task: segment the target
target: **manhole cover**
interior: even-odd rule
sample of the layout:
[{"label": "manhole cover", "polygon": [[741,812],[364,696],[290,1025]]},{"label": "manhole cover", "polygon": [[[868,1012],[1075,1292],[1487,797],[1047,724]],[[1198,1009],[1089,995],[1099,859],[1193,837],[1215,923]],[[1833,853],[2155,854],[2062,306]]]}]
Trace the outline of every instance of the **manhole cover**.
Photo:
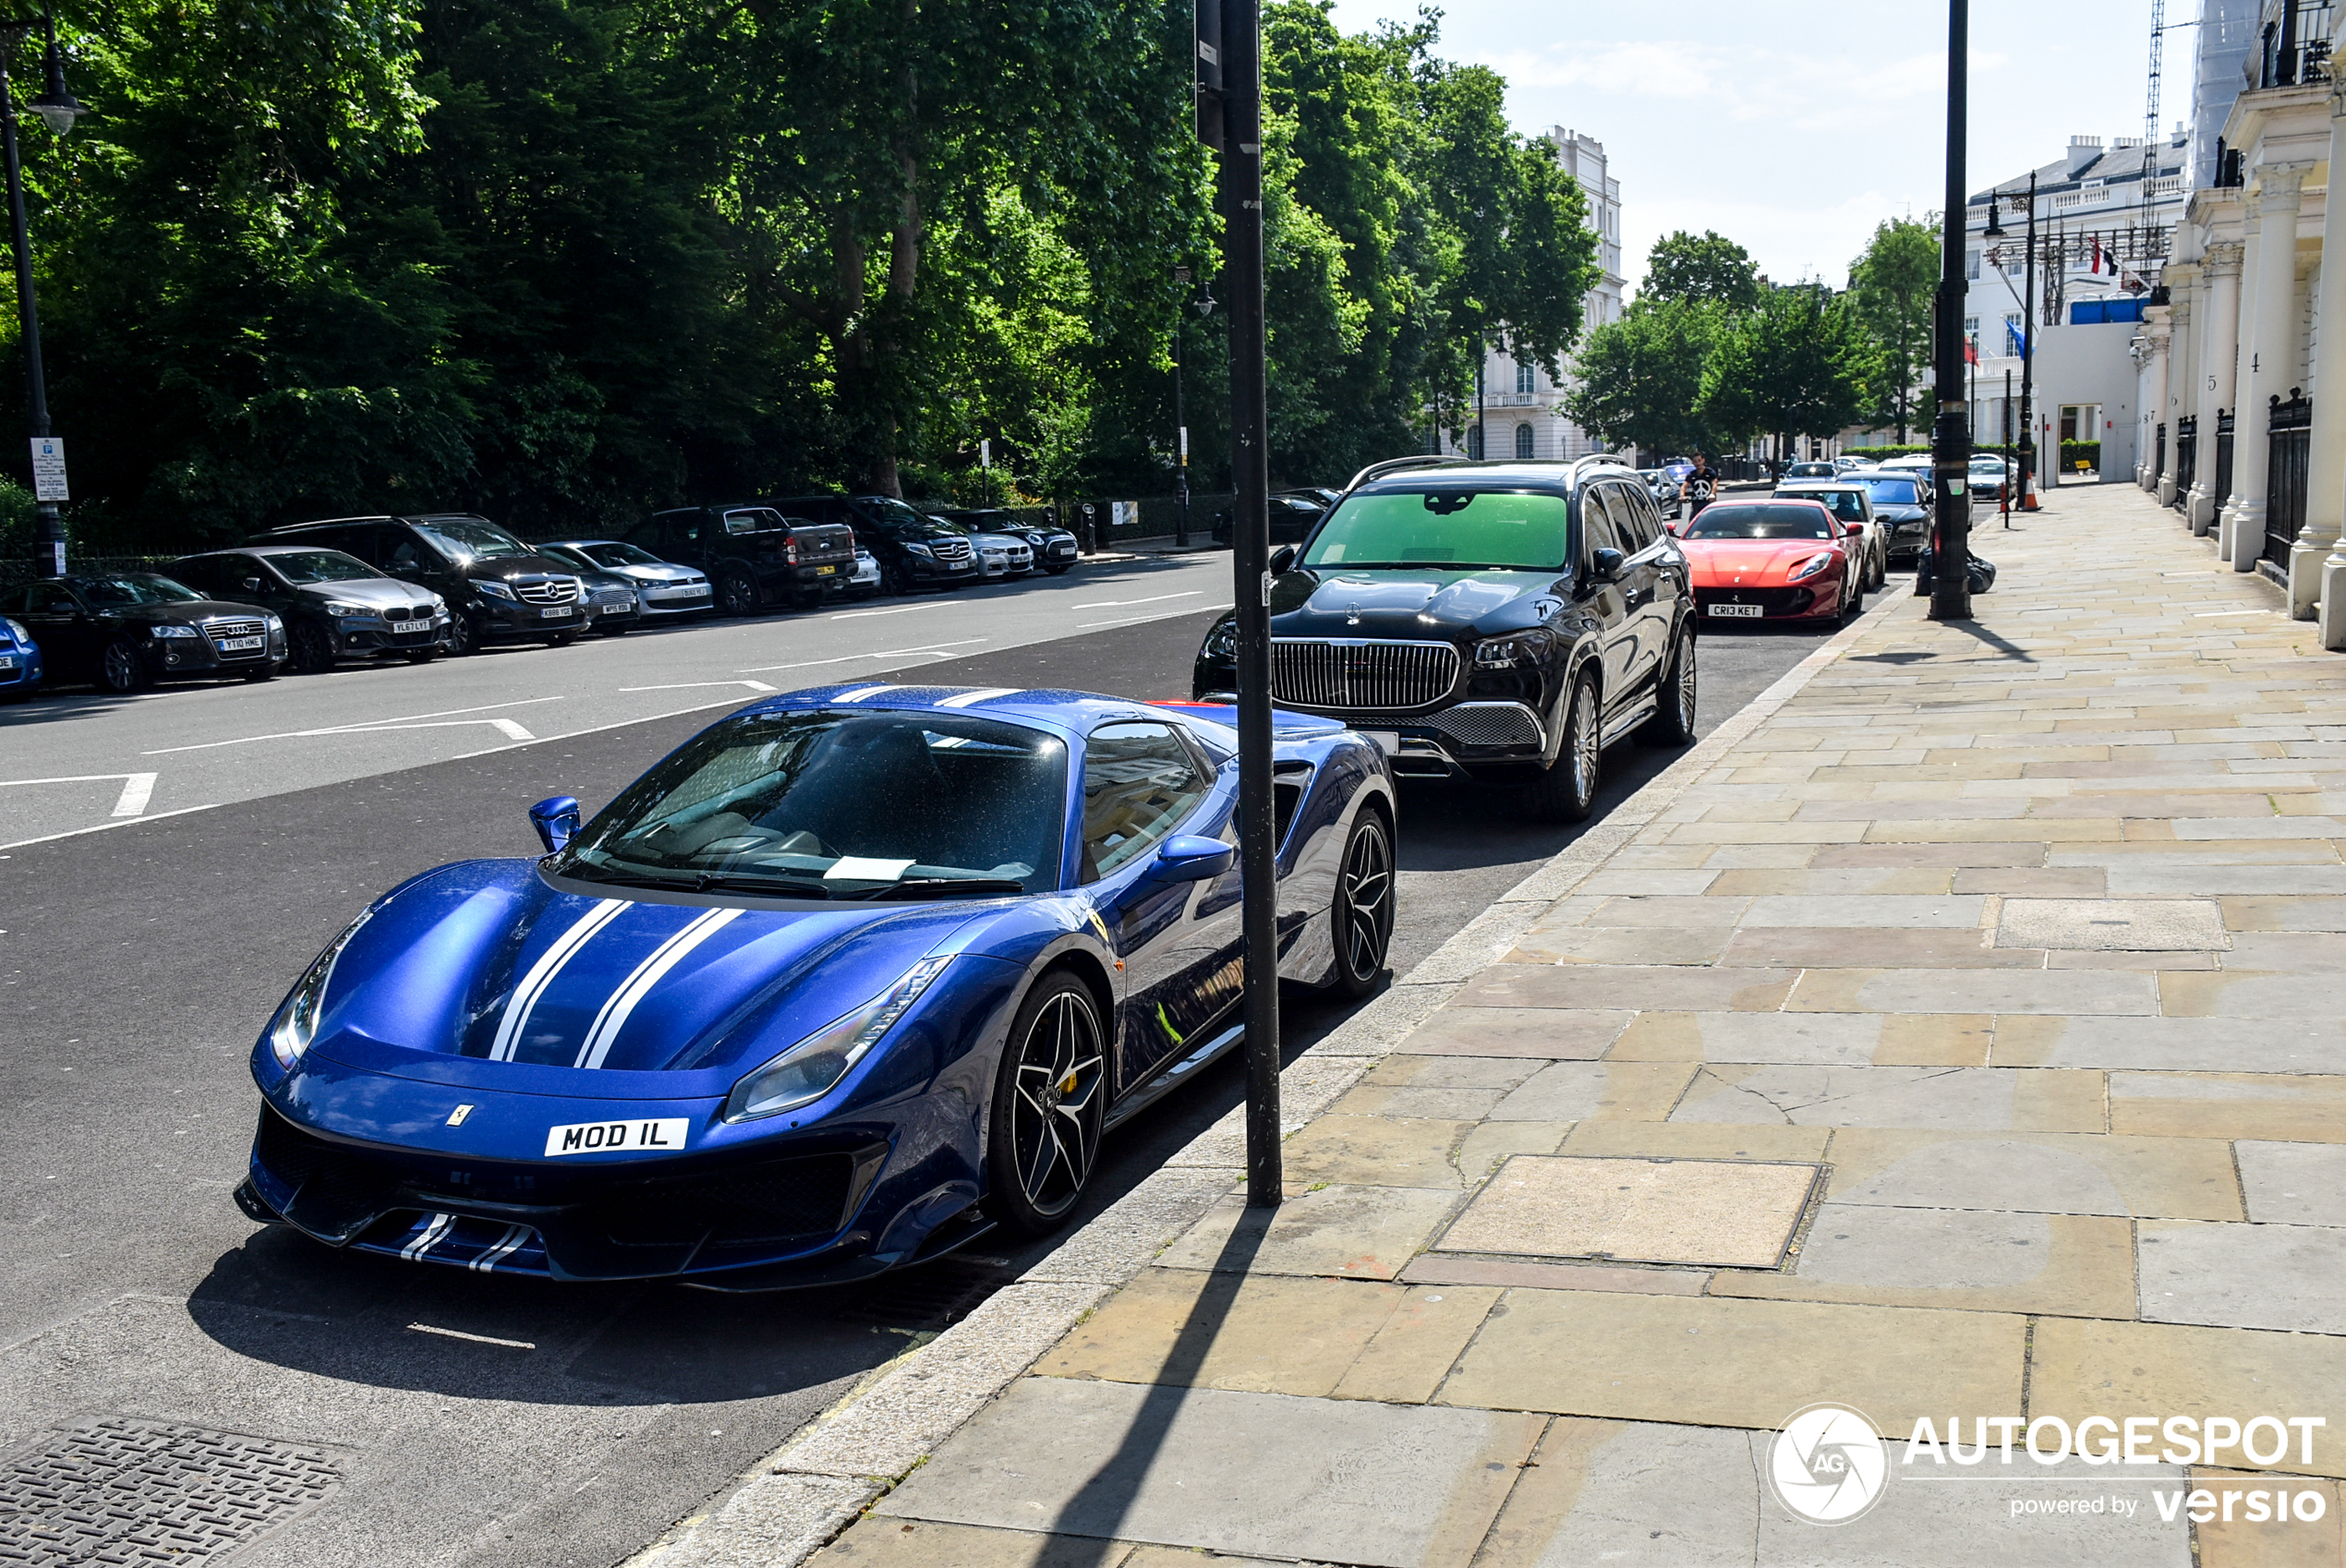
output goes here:
[{"label": "manhole cover", "polygon": [[1820,1173],[1819,1165],[1711,1160],[1517,1155],[1508,1160],[1436,1243],[1439,1251],[1772,1269],[1780,1264]]},{"label": "manhole cover", "polygon": [[56,1568],[94,1563],[201,1563],[213,1560],[323,1500],[340,1485],[341,1474],[328,1451],[163,1422],[103,1417],[85,1422],[38,1452],[18,1454],[0,1468],[0,1564]]}]

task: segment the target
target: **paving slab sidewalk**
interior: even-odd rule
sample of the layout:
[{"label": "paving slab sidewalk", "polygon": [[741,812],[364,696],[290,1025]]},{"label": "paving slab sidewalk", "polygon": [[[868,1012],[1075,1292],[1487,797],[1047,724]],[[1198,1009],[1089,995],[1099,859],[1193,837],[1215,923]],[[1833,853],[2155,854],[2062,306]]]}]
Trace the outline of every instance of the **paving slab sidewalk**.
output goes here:
[{"label": "paving slab sidewalk", "polygon": [[[1286,1205],[1270,1215],[1239,1204],[1239,1127],[1218,1126],[1028,1275],[800,1437],[717,1510],[647,1552],[647,1565],[945,1564],[1157,1568],[1211,1561],[1562,1568],[1566,1564],[2059,1563],[2227,1567],[2345,1562],[2338,1480],[2346,1474],[2346,666],[2136,489],[2064,488],[2051,510],[1977,541],[2002,572],[1972,623],[1939,625],[1895,595],[1289,1069]],[[1877,1505],[1833,1529],[1798,1517],[1771,1484],[1780,1428],[1820,1402],[1854,1407],[1891,1441]],[[2112,1435],[2148,1417],[2146,1464],[2035,1463],[2026,1448],[2099,1417]],[[1917,1421],[1970,1443],[1999,1417],[2023,1421],[2011,1457],[1901,1463]],[[2175,1455],[2171,1417],[2207,1423],[2221,1447]]]}]

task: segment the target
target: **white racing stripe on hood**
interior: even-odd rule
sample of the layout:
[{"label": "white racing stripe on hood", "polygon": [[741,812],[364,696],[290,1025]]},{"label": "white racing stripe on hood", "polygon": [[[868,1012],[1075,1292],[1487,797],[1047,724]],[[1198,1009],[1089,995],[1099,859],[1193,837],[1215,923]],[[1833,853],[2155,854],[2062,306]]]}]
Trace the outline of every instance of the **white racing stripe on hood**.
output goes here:
[{"label": "white racing stripe on hood", "polygon": [[1016,694],[1019,689],[981,689],[961,694],[939,702],[934,706],[942,708],[967,708],[978,703],[998,697]]},{"label": "white racing stripe on hood", "polygon": [[880,684],[864,688],[842,694],[832,699],[833,703],[841,705],[858,703],[873,696],[905,688],[895,684]]},{"label": "white racing stripe on hood", "polygon": [[512,993],[489,1055],[489,1060],[511,1061],[532,1009],[563,967],[581,947],[633,902],[625,899],[602,899],[548,948]]},{"label": "white racing stripe on hood", "polygon": [[574,1066],[588,1068],[600,1067],[613,1043],[637,1006],[668,972],[709,936],[745,911],[737,908],[711,909],[683,926],[640,963],[602,1005],[581,1046]]}]

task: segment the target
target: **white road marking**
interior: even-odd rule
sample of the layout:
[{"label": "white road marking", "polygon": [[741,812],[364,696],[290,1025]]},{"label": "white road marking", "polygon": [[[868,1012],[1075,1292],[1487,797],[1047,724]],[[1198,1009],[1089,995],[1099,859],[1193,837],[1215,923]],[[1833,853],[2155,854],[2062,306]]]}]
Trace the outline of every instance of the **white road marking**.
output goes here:
[{"label": "white road marking", "polygon": [[676,683],[633,688],[617,689],[623,694],[695,689],[725,686],[739,686],[764,693],[773,693],[778,689],[770,684],[750,680],[719,681]]},{"label": "white road marking", "polygon": [[118,818],[136,817],[143,814],[150,800],[158,775],[151,772],[139,773],[79,776],[9,780],[0,780],[0,787],[51,785],[72,783],[123,781],[123,787],[111,814]]},{"label": "white road marking", "polygon": [[1070,607],[1077,609],[1085,609],[1096,608],[1122,608],[1202,595],[1206,590],[1191,590],[1182,592],[1162,595],[1125,601],[1101,601],[1079,604]]},{"label": "white road marking", "polygon": [[755,667],[738,671],[742,675],[816,668],[860,660],[920,656],[944,657],[942,650],[988,641],[987,637],[975,637],[954,642],[924,645],[907,648],[851,655],[824,659],[766,667]]},{"label": "white road marking", "polygon": [[212,802],[167,812],[120,819],[75,829],[1,843],[0,850],[9,850],[145,823],[153,822],[206,810],[218,809],[222,802]]},{"label": "white road marking", "polygon": [[417,1322],[411,1322],[406,1328],[411,1332],[419,1332],[461,1340],[502,1347],[534,1351],[538,1347],[535,1343],[479,1334]]},{"label": "white road marking", "polygon": [[823,619],[832,621],[889,615],[911,612],[925,607],[919,605],[909,605],[896,608],[835,613]]},{"label": "white road marking", "polygon": [[1185,607],[1178,610],[1086,623],[1079,623],[1078,630],[1085,630],[1142,623],[1185,615],[1216,611],[1232,608],[1228,603],[1204,607]]},{"label": "white road marking", "polygon": [[493,727],[515,740],[536,739],[516,722],[507,719],[457,719],[453,716],[481,713],[495,708],[536,705],[566,699],[559,695],[481,705],[478,706],[309,729],[152,750],[141,755],[169,754],[224,747],[271,740],[482,724]]}]

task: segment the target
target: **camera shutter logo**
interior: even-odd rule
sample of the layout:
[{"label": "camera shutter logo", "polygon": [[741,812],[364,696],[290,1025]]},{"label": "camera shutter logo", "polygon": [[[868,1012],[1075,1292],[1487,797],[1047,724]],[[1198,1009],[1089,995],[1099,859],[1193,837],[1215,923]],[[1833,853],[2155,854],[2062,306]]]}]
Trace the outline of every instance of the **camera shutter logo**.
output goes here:
[{"label": "camera shutter logo", "polygon": [[1778,1499],[1793,1514],[1811,1523],[1829,1526],[1847,1523],[1864,1514],[1880,1500],[1888,1475],[1888,1452],[1870,1421],[1849,1407],[1821,1403],[1797,1412],[1773,1439],[1769,1456],[1769,1478]]}]

